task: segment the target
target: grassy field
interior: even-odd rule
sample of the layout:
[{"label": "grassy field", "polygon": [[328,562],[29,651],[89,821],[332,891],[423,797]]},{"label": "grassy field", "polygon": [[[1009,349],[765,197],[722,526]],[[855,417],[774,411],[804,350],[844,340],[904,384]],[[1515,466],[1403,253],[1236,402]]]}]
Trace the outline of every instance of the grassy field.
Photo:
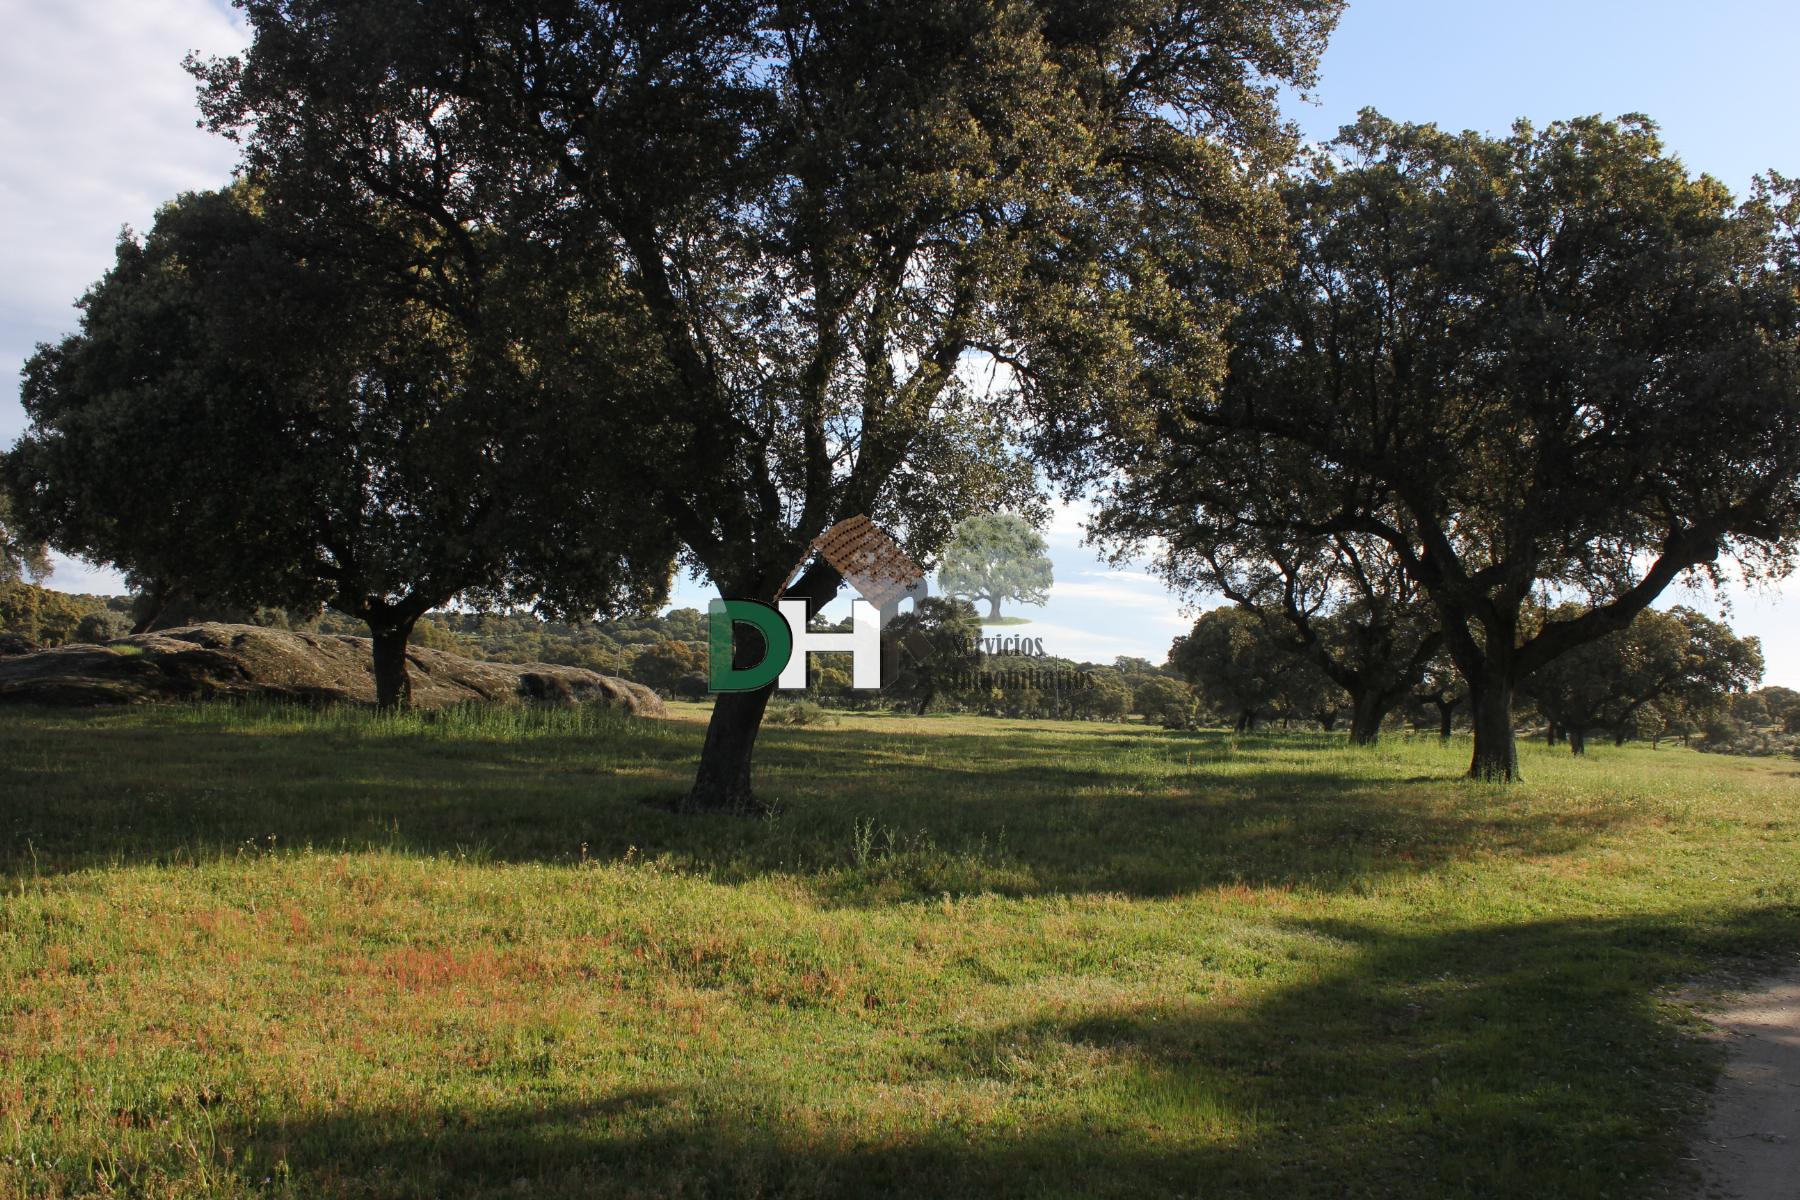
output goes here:
[{"label": "grassy field", "polygon": [[695,707],[659,724],[563,711],[376,718],[367,714],[214,709],[0,716],[0,1196],[1018,1196],[1643,1197],[1682,1187],[1683,1136],[1719,1063],[1673,990],[1800,950],[1800,764],[1598,746],[1586,762],[1527,746],[1528,783],[1509,791],[1460,781],[1468,746],[1395,739],[1370,752],[1311,735],[1242,738],[1121,726],[877,716],[764,733],[760,780],[778,811],[761,819],[674,816],[702,731]]}]

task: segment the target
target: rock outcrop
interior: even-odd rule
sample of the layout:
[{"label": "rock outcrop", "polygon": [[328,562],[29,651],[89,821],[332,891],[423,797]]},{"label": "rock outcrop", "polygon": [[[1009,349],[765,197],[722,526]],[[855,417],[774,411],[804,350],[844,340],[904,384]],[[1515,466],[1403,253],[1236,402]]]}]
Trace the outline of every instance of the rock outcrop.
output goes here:
[{"label": "rock outcrop", "polygon": [[[369,639],[250,626],[209,623],[126,637],[100,645],[78,644],[0,658],[0,702],[58,705],[95,705],[256,698],[315,703],[375,703]],[[414,648],[408,654],[414,707],[440,707],[462,703],[606,705],[647,716],[664,716],[664,705],[654,692],[640,684],[578,668],[545,664],[513,665],[474,660],[437,650]]]}]

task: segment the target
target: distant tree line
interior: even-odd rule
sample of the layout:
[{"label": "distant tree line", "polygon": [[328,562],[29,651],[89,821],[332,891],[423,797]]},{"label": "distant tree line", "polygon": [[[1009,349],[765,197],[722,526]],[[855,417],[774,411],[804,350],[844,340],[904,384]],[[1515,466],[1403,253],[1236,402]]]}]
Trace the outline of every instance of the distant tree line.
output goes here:
[{"label": "distant tree line", "polygon": [[[898,618],[888,631],[889,683],[879,694],[853,690],[848,669],[828,656],[812,659],[804,700],[824,708],[975,714],[1016,719],[1143,721],[1172,730],[1223,726],[1244,734],[1271,727],[1317,729],[1357,739],[1355,697],[1320,666],[1311,647],[1294,643],[1281,621],[1265,621],[1238,606],[1203,613],[1190,633],[1176,639],[1165,664],[1124,656],[1109,664],[983,653],[974,609],[966,603],[939,597]],[[1687,608],[1644,611],[1625,629],[1559,659],[1523,686],[1520,720],[1538,725],[1545,739],[1582,755],[1588,739],[1664,741],[1726,753],[1788,754],[1800,747],[1800,692],[1777,686],[1757,689],[1763,666],[1758,642]],[[413,644],[497,662],[562,664],[622,676],[681,700],[707,696],[707,616],[694,608],[596,621],[547,620],[535,614],[440,610],[422,615],[413,629]],[[328,608],[308,614],[273,608],[231,609],[140,593],[121,596],[73,595],[11,580],[0,584],[0,635],[5,653],[73,643],[105,643],[136,630],[221,621],[366,636],[363,623]],[[1468,726],[1465,688],[1441,656],[1401,674],[1407,689],[1362,741],[1402,727],[1449,737]]]},{"label": "distant tree line", "polygon": [[[1522,682],[1518,719],[1541,721],[1546,739],[1583,755],[1589,738],[1598,735],[1616,742],[1704,736],[1709,749],[1732,744],[1726,723],[1746,713],[1764,725],[1785,725],[1792,710],[1781,701],[1787,689],[1754,690],[1764,671],[1760,644],[1757,638],[1740,638],[1727,626],[1683,606],[1667,610],[1644,609],[1625,627],[1555,659]],[[1316,645],[1295,641],[1283,616],[1234,606],[1202,614],[1191,633],[1176,640],[1169,661],[1194,687],[1201,702],[1241,733],[1271,722],[1303,721],[1330,732],[1358,712],[1357,695],[1319,662]],[[1370,742],[1398,722],[1437,730],[1445,740],[1467,723],[1467,688],[1445,655],[1423,660],[1410,654],[1385,666],[1397,699],[1382,705],[1380,718],[1371,728],[1349,731],[1353,740]],[[1530,617],[1532,627],[1568,617],[1560,605]],[[1751,698],[1768,696],[1776,708],[1764,713]]]},{"label": "distant tree line", "polygon": [[72,643],[101,643],[130,632],[129,598],[64,593],[16,580],[0,580],[0,637],[6,637],[6,650],[11,653]]}]

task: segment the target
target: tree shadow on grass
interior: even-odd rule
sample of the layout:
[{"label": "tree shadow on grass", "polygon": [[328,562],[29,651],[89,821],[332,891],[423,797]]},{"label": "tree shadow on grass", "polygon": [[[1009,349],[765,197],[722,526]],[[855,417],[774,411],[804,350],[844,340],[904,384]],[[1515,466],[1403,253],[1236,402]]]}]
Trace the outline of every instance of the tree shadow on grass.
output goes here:
[{"label": "tree shadow on grass", "polygon": [[[1800,909],[1785,907],[1621,920],[1562,920],[1407,934],[1336,923],[1304,928],[1345,948],[1337,966],[1314,979],[1235,1003],[1228,998],[1154,1007],[1063,1005],[1022,1022],[936,1032],[880,1080],[841,1080],[864,1124],[833,1116],[799,1085],[742,1068],[636,1081],[627,1090],[587,1097],[552,1088],[513,1106],[432,1105],[273,1120],[226,1130],[223,1139],[261,1163],[282,1162],[298,1195],[531,1196],[1338,1197],[1641,1197],[1672,1194],[1682,1185],[1681,1133],[1696,1114],[1718,1056],[1661,1008],[1660,989],[1720,963],[1800,944]],[[1090,1065],[1081,1089],[1044,1097],[1031,1084],[1073,1056]],[[984,1120],[937,1101],[957,1092],[989,1098]]]},{"label": "tree shadow on grass", "polygon": [[1351,889],[1481,853],[1552,854],[1574,850],[1620,817],[1606,808],[1539,810],[1499,796],[1476,796],[1456,778],[1408,783],[1399,766],[1329,748],[1325,739],[1241,743],[1222,735],[1057,728],[1026,739],[940,731],[766,730],[759,769],[764,791],[778,802],[772,819],[679,816],[642,801],[685,786],[701,731],[653,722],[617,722],[598,733],[545,731],[532,736],[382,734],[379,730],[79,719],[59,715],[0,732],[2,870],[16,876],[119,864],[181,864],[249,851],[324,849],[559,863],[654,856],[729,883],[773,873],[807,876],[824,898],[847,905],[983,891],[1020,895],[1108,892],[1153,898],[1230,885]]}]

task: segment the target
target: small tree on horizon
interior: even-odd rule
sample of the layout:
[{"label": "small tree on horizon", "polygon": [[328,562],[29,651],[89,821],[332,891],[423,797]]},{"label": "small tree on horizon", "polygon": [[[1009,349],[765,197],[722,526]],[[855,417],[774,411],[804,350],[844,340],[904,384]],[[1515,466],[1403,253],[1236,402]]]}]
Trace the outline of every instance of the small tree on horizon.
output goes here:
[{"label": "small tree on horizon", "polygon": [[1022,518],[1008,513],[972,515],[958,524],[938,569],[939,588],[947,594],[987,604],[986,620],[1000,619],[1002,601],[1011,600],[1038,607],[1046,602],[1053,582],[1053,566],[1044,537]]}]

